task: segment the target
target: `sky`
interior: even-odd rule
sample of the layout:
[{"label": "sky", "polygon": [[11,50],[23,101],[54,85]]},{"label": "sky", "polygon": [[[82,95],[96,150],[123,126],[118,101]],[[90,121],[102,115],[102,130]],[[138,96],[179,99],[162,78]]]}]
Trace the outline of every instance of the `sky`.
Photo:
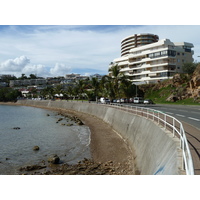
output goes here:
[{"label": "sky", "polygon": [[104,75],[107,74],[109,63],[120,56],[120,43],[122,39],[130,35],[141,33],[148,33],[157,34],[160,39],[168,38],[173,42],[184,42],[182,41],[193,43],[194,47],[194,60],[199,62],[200,50],[200,42],[199,38],[200,32],[200,25],[0,25],[0,74],[12,74],[18,77],[22,74],[31,75],[29,74],[34,74],[45,77],[54,76],[63,76],[69,73],[78,73],[82,75],[91,75],[97,73]]},{"label": "sky", "polygon": [[28,0],[8,0],[1,3],[0,22],[0,74],[11,74],[17,76],[34,74],[45,77],[60,76],[70,73],[78,73],[82,75],[91,75],[96,73],[104,75],[108,73],[108,66],[114,59],[120,57],[120,44],[122,39],[133,34],[144,33],[148,33],[157,34],[161,40],[167,38],[174,42],[189,42],[194,44],[194,61],[200,61],[200,43],[199,39],[200,31],[200,26],[198,20],[199,6],[195,6],[195,0],[190,0],[190,4],[186,4],[179,0],[169,0],[163,7],[160,0],[154,0],[150,1],[146,0],[134,2],[130,0],[117,1],[111,0],[102,0],[97,2],[92,0],[73,0],[75,1],[59,0],[55,1],[51,0]]}]

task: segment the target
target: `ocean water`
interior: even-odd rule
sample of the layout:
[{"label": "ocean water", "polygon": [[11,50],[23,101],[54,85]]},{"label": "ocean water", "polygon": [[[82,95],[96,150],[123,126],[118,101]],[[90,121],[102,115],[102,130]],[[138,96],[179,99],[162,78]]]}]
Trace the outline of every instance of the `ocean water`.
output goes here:
[{"label": "ocean water", "polygon": [[[20,106],[0,105],[0,175],[19,174],[19,167],[24,167],[28,165],[40,164],[43,162],[47,163],[48,157],[55,154],[59,156],[62,163],[74,164],[85,158],[91,158],[89,143],[90,145],[90,131],[88,127],[84,125],[82,126],[77,125],[72,121],[60,115],[56,112],[50,111],[48,110],[30,107]],[[33,151],[33,146],[39,146],[39,151]],[[61,125],[69,123],[74,124],[71,126]],[[63,118],[63,120],[56,123],[59,118]],[[18,127],[21,129],[14,129],[14,127]]]}]

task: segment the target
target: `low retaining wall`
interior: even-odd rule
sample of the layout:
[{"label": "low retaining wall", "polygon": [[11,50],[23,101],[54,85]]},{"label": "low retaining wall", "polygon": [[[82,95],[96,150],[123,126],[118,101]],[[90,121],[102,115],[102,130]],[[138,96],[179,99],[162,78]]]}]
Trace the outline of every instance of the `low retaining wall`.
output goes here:
[{"label": "low retaining wall", "polygon": [[118,109],[101,105],[86,103],[77,102],[57,101],[41,101],[21,100],[16,103],[19,104],[29,106],[42,106],[50,108],[58,108],[62,109],[73,110],[93,115],[101,119],[107,123],[123,137],[129,144],[133,151],[135,155],[135,161],[138,171],[143,175],[151,175],[155,174],[170,175],[176,175],[181,174],[181,155],[179,145],[179,141],[177,138],[173,138],[171,134],[166,132],[161,128],[151,121],[139,116],[134,115]]}]

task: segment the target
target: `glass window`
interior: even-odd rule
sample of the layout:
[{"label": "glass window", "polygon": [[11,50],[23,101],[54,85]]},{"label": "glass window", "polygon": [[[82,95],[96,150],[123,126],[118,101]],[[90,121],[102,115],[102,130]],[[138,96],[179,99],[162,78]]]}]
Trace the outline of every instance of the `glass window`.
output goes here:
[{"label": "glass window", "polygon": [[161,55],[164,56],[168,55],[167,54],[167,50],[163,51],[161,51]]}]

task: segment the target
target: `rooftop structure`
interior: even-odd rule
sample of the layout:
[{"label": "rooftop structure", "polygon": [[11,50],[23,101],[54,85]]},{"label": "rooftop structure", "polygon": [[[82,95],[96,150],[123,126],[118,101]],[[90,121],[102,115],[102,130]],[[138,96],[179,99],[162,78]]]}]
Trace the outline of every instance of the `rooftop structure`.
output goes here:
[{"label": "rooftop structure", "polygon": [[153,43],[158,41],[159,37],[156,35],[148,33],[142,34],[136,34],[129,36],[125,38],[121,41],[121,56],[127,56],[129,54],[129,50],[133,48],[139,47],[144,45]]}]

